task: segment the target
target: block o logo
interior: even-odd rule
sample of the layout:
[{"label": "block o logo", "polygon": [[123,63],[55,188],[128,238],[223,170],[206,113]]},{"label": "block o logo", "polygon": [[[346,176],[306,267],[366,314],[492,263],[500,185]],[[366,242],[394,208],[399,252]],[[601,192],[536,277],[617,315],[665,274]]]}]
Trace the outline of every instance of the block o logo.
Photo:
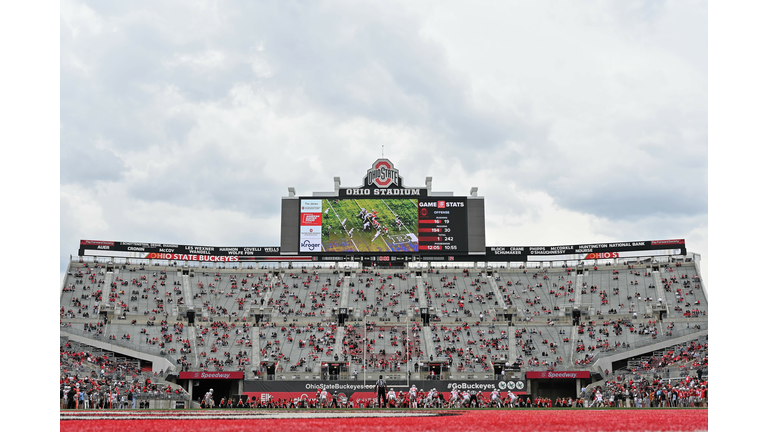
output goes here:
[{"label": "block o logo", "polygon": [[399,187],[401,180],[399,172],[388,159],[379,159],[373,164],[371,169],[368,170],[365,183],[368,185],[374,185],[380,188],[386,188],[393,184]]}]

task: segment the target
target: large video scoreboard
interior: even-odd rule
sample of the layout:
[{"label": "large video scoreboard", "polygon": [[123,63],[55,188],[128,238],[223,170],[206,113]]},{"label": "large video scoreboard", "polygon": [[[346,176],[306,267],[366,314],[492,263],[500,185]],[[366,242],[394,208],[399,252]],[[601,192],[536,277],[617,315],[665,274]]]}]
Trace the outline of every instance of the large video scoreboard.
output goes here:
[{"label": "large video scoreboard", "polygon": [[324,199],[300,198],[299,252],[312,253],[322,252],[337,253],[341,252],[370,253],[417,253],[421,251],[461,253],[466,254],[468,249],[467,222],[467,197],[449,197],[445,198],[375,198],[330,198]]},{"label": "large video scoreboard", "polygon": [[400,173],[388,159],[378,159],[363,179],[363,185],[351,188],[342,187],[337,177],[334,193],[316,193],[312,196],[283,198],[281,250],[284,254],[310,255],[324,257],[377,256],[383,261],[413,260],[425,255],[449,255],[462,256],[485,253],[485,240],[484,201],[482,197],[457,197],[450,193],[432,193],[430,178],[426,188],[404,187]]}]

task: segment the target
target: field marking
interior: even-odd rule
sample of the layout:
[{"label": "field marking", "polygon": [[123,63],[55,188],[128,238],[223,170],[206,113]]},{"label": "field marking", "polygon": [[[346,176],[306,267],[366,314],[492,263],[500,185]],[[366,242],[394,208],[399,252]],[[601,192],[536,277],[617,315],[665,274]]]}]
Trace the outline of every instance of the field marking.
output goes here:
[{"label": "field marking", "polygon": [[[387,247],[390,251],[390,252],[394,252],[391,246],[384,240],[383,236],[382,235],[382,240]],[[355,203],[360,208],[361,212],[363,208],[362,207],[358,202],[356,199],[352,201],[356,202]],[[375,240],[372,240],[372,244],[373,242]],[[372,251],[370,252],[374,252],[376,251]],[[391,213],[391,208],[390,211]],[[386,206],[386,203],[385,204]],[[367,242],[366,243],[367,245]]]},{"label": "field marking", "polygon": [[[347,234],[354,246],[357,252],[359,252],[359,249],[353,239],[348,233],[341,220],[333,207],[330,202],[330,200],[324,200],[328,202],[329,207],[333,210],[335,215],[336,215],[337,219],[340,223],[342,230]],[[322,228],[321,230],[321,246],[322,244]],[[330,234],[329,236],[329,242],[330,240]]]},{"label": "field marking", "polygon": [[76,412],[72,413],[66,412],[60,412],[60,421],[73,420],[89,420],[93,421],[104,420],[235,420],[264,419],[331,419],[354,418],[386,418],[409,417],[426,417],[445,416],[446,412],[410,411],[356,411],[316,411],[312,410],[291,412],[261,412],[251,409],[243,409],[238,412],[214,411],[203,410],[205,411],[147,412],[136,411],[122,412],[106,411],[90,413]]},{"label": "field marking", "polygon": [[[396,218],[399,218],[399,216],[393,212],[386,202],[382,199],[382,201],[385,205]],[[412,236],[414,235],[408,228],[405,224],[401,222],[408,232],[408,234]],[[418,250],[418,236],[416,236],[417,252]],[[418,223],[418,206],[417,208],[417,225]],[[413,204],[413,203],[414,202],[409,199],[407,200]],[[410,242],[406,242],[404,243],[408,243]]]}]

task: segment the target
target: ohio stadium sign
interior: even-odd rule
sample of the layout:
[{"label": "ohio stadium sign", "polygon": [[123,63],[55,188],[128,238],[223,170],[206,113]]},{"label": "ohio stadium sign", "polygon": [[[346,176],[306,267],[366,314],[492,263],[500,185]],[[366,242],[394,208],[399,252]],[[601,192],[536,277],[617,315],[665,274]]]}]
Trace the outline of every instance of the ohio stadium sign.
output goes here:
[{"label": "ohio stadium sign", "polygon": [[427,196],[427,189],[423,188],[415,188],[405,187],[403,183],[403,179],[398,170],[390,160],[382,158],[375,161],[364,177],[362,186],[349,188],[341,188],[339,191],[339,197],[366,196],[412,196],[414,197]]}]

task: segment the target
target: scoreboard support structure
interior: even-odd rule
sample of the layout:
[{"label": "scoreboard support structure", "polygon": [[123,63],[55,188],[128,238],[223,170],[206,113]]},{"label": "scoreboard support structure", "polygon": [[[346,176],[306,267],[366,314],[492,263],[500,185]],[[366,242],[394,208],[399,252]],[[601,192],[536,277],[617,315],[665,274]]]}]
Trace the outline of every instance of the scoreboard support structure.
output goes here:
[{"label": "scoreboard support structure", "polygon": [[313,192],[311,196],[298,196],[294,187],[288,187],[288,195],[281,199],[280,247],[227,247],[89,240],[81,240],[77,261],[92,260],[107,263],[107,268],[119,271],[120,265],[158,265],[179,266],[186,270],[205,268],[246,270],[277,266],[276,273],[295,268],[330,265],[340,268],[362,265],[366,267],[401,269],[408,268],[466,268],[469,262],[473,271],[482,267],[488,276],[494,275],[488,263],[499,263],[509,269],[551,267],[556,265],[580,267],[601,261],[615,264],[665,257],[672,260],[700,260],[700,254],[688,258],[684,239],[659,240],[548,246],[486,246],[484,198],[477,195],[478,187],[472,187],[468,196],[454,196],[454,192],[437,192],[432,190],[433,177],[426,177],[425,187],[406,187],[399,171],[388,158],[375,160],[363,177],[362,186],[343,187],[339,176],[333,178],[333,192]]}]

